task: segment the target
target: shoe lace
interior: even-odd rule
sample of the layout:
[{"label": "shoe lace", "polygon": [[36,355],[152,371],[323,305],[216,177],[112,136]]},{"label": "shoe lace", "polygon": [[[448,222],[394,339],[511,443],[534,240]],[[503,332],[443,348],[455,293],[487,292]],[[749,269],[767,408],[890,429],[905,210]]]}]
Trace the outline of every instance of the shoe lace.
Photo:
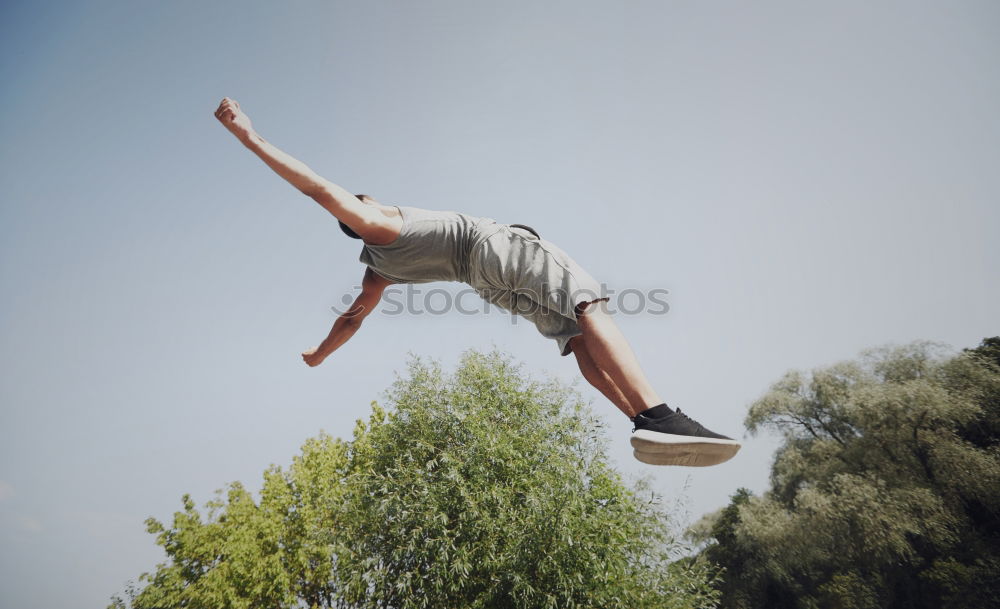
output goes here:
[{"label": "shoe lace", "polygon": [[692,419],[682,412],[680,408],[677,408],[675,411],[677,415],[678,415],[695,426],[696,429],[700,432],[704,432],[708,431],[703,425],[696,421]]},{"label": "shoe lace", "polygon": [[[695,426],[696,429],[700,431],[707,431],[707,429],[702,425],[682,412],[680,408],[676,408],[674,411],[675,416],[678,416]],[[629,419],[633,422],[633,433],[638,429],[638,423],[639,417],[638,415]]]},{"label": "shoe lace", "polygon": [[[640,416],[636,415],[635,417],[630,417],[630,419],[633,423],[633,427],[632,432],[634,432],[638,429],[639,425]],[[680,415],[680,410],[678,409],[675,411]],[[683,415],[685,419],[691,420],[685,415]],[[647,421],[653,419],[646,418]]]}]

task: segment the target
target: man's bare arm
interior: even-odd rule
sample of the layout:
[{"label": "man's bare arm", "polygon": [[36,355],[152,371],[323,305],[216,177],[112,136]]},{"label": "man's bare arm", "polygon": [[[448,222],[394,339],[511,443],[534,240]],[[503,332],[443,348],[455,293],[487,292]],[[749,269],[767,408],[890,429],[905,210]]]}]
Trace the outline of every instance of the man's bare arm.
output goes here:
[{"label": "man's bare arm", "polygon": [[267,141],[255,131],[249,118],[242,110],[237,102],[228,98],[224,98],[215,113],[216,118],[245,146],[253,152],[280,176],[301,192],[315,200],[337,218],[353,228],[357,226],[361,227],[378,220],[376,213],[372,208],[361,203],[353,194],[319,175],[306,164],[286,153]]},{"label": "man's bare arm", "polygon": [[362,283],[362,290],[347,312],[338,317],[328,335],[318,347],[308,350],[302,354],[304,361],[313,368],[323,362],[327,357],[351,338],[361,326],[362,322],[376,307],[385,289],[391,282],[375,273],[369,268],[365,273]]}]

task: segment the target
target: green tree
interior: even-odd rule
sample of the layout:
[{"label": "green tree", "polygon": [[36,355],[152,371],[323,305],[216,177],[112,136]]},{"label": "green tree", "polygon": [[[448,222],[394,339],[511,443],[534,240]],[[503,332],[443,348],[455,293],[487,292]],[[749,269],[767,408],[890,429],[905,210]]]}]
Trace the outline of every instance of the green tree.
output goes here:
[{"label": "green tree", "polygon": [[445,375],[437,365],[416,360],[411,364],[409,377],[398,381],[389,393],[390,415],[385,423],[372,426],[363,458],[369,465],[350,480],[337,564],[346,573],[344,595],[356,607],[694,607],[711,605],[712,597],[706,584],[708,573],[700,563],[672,569],[670,563],[681,547],[671,538],[669,518],[644,493],[628,489],[606,459],[601,424],[575,394],[554,383],[526,382],[519,368],[498,354],[485,355],[468,353],[454,375]]},{"label": "green tree", "polygon": [[[175,513],[170,528],[153,518],[146,520],[147,528],[170,559],[153,573],[139,576],[144,586],[130,586],[123,597],[113,597],[112,607],[127,608],[179,607],[233,609],[260,607],[335,607],[332,547],[337,525],[336,519],[343,492],[343,481],[351,471],[347,443],[323,434],[307,441],[286,472],[274,466],[265,471],[259,502],[237,481],[207,505],[204,517],[187,494],[183,498],[183,511]],[[363,442],[364,427],[357,428],[355,442]]]},{"label": "green tree", "polygon": [[792,371],[752,405],[745,424],[752,431],[770,428],[785,438],[772,463],[771,489],[760,498],[741,490],[727,507],[693,529],[710,542],[702,554],[725,569],[722,607],[883,607],[946,608],[1000,606],[1000,357],[1000,340],[988,339],[979,347],[948,358],[927,342],[869,351],[861,359],[805,374]]},{"label": "green tree", "polygon": [[565,607],[713,607],[718,594],[711,585],[713,570],[701,559],[678,560],[685,548],[673,537],[671,517],[645,485],[627,486],[606,460],[602,426],[575,391],[552,381],[533,381],[505,355],[467,352],[454,374],[444,374],[439,364],[413,357],[407,373],[388,390],[386,411],[374,404],[369,422],[358,425],[350,442],[323,437],[308,441],[288,471],[268,469],[259,502],[238,484],[230,485],[227,497],[211,502],[203,518],[187,496],[170,528],[151,518],[147,523],[170,560],[142,578],[129,599],[115,598],[112,606],[217,608],[276,607],[414,608]]}]

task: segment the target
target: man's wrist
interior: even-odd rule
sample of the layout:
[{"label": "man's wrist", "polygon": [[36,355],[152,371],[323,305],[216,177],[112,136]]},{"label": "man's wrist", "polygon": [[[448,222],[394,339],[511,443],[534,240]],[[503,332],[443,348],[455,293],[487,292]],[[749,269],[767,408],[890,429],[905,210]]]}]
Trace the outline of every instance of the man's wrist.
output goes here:
[{"label": "man's wrist", "polygon": [[258,143],[261,139],[259,135],[254,131],[250,131],[237,137],[239,140],[245,147],[252,148],[254,144]]}]

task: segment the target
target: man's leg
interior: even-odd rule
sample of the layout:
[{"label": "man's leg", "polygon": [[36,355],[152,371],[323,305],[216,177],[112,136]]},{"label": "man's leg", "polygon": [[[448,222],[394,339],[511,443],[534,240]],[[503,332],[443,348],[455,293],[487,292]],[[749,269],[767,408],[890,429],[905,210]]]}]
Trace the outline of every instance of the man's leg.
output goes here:
[{"label": "man's leg", "polygon": [[629,407],[630,412],[619,406],[630,417],[663,402],[646,378],[629,344],[607,312],[603,301],[578,304],[578,324],[581,330],[586,353],[599,371],[607,375],[616,387],[623,395]]},{"label": "man's leg", "polygon": [[627,416],[634,417],[634,410],[622,392],[607,373],[599,368],[587,350],[588,349],[581,334],[570,339],[569,344],[576,359],[582,374],[587,381],[598,390]]},{"label": "man's leg", "polygon": [[585,347],[583,351],[590,355],[597,369],[605,373],[626,398],[635,426],[630,442],[639,461],[656,465],[708,466],[724,462],[733,457],[740,448],[740,444],[731,438],[712,432],[685,415],[668,407],[650,386],[627,342],[599,301],[579,304],[577,319]]}]

